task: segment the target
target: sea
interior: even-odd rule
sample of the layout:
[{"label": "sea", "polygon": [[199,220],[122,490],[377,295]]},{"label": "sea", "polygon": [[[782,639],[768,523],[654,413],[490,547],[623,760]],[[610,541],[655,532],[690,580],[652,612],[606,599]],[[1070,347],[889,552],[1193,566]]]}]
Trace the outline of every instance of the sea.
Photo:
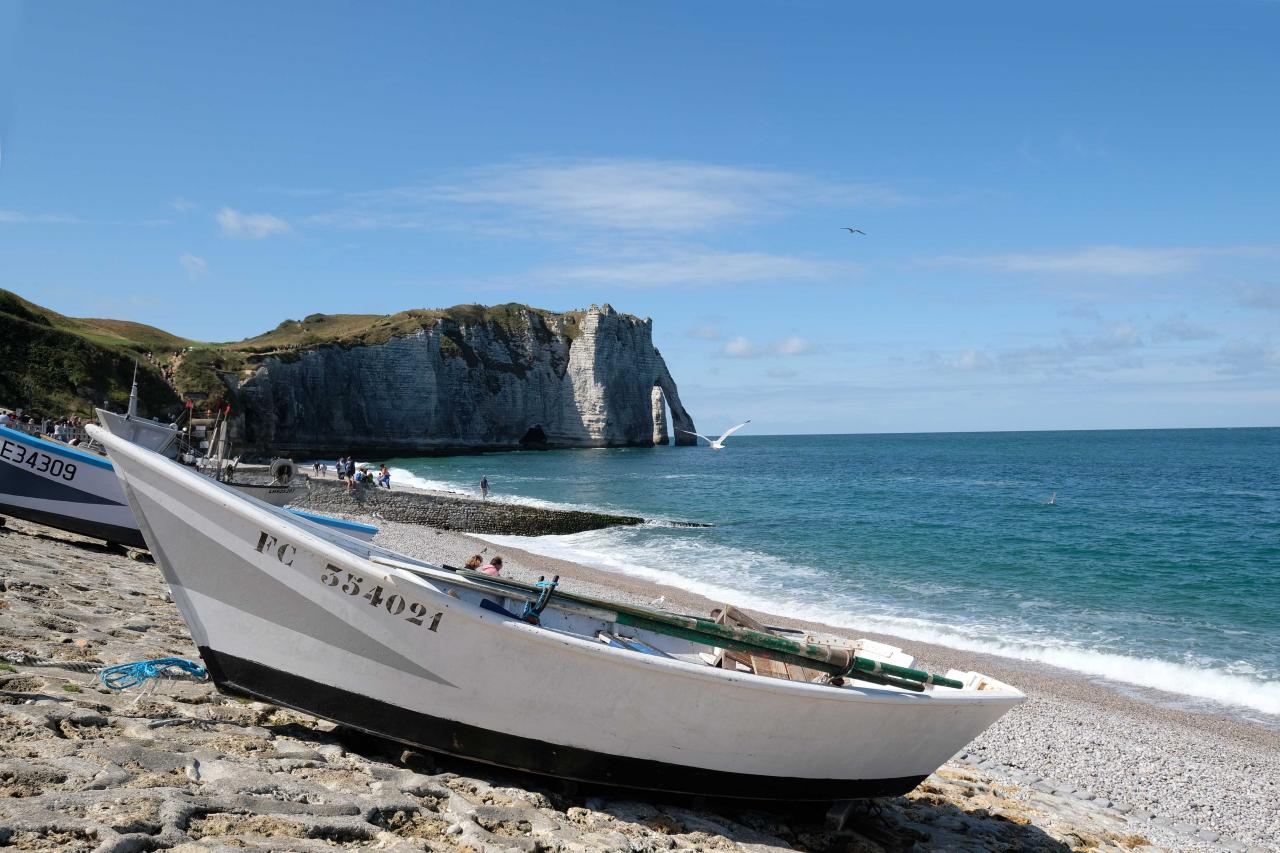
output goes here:
[{"label": "sea", "polygon": [[1272,726],[1280,721],[1280,428],[1228,429],[767,436],[736,434],[721,452],[702,447],[570,450],[390,460],[395,482],[478,495],[480,478],[487,475],[493,500],[639,515],[648,523],[565,536],[487,538],[495,542],[685,589],[767,612],[1053,665],[1112,683],[1136,696],[1202,710],[1229,710]]}]

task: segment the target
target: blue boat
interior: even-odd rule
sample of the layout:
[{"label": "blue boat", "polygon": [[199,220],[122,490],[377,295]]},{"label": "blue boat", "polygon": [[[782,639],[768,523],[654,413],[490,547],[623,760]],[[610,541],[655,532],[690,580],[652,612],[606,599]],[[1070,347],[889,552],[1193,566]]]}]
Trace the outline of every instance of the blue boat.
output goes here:
[{"label": "blue boat", "polygon": [[[147,547],[110,460],[58,442],[37,437],[0,425],[0,514],[18,518],[81,535],[139,548]],[[306,521],[361,540],[370,540],[379,530],[373,526],[292,509],[291,513]],[[223,488],[236,489],[234,484]]]}]

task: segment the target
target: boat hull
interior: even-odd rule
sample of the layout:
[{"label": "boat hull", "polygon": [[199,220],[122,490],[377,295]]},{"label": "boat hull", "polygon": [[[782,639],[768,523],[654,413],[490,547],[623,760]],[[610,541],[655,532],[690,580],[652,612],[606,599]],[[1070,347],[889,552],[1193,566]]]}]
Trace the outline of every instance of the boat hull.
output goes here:
[{"label": "boat hull", "polygon": [[415,746],[522,770],[586,782],[687,794],[767,800],[820,801],[901,793],[909,790],[1024,697],[1014,689],[914,692],[857,684],[840,688],[764,677],[614,648],[556,627],[558,616],[547,610],[539,627],[450,595],[448,587],[369,559],[383,552],[371,546],[339,547],[278,513],[267,513],[174,464],[114,440],[104,440],[125,484],[126,494],[215,683],[228,692],[262,698]]},{"label": "boat hull", "polygon": [[47,441],[0,425],[0,513],[86,536],[135,547],[145,547],[145,541],[108,460],[56,442]]},{"label": "boat hull", "polygon": [[[92,538],[137,548],[146,548],[147,544],[110,460],[63,445],[0,426],[0,515],[6,515]],[[305,520],[361,540],[370,540],[377,532],[377,527],[295,510],[289,510]],[[278,506],[304,491],[304,485],[256,486],[238,484],[231,487],[265,499],[273,506]]]},{"label": "boat hull", "polygon": [[928,774],[894,778],[862,779],[820,779],[735,773],[602,753],[510,734],[405,709],[325,683],[316,682],[202,646],[200,652],[212,680],[225,693],[293,708],[370,734],[429,751],[562,779],[627,788],[735,799],[763,799],[790,802],[826,801],[903,795],[916,787]]}]

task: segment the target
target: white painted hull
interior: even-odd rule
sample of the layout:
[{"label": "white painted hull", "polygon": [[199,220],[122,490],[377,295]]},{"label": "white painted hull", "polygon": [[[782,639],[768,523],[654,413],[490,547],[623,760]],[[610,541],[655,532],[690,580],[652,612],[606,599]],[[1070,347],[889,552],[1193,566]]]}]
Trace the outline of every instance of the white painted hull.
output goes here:
[{"label": "white painted hull", "polygon": [[[0,426],[0,515],[9,515],[86,536],[139,548],[147,546],[109,459]],[[300,511],[290,511],[308,521],[366,541],[378,533],[375,527]],[[306,484],[290,484],[286,486],[233,486],[277,506],[303,494]]]},{"label": "white painted hull", "polygon": [[542,627],[485,609],[446,585],[368,559],[398,554],[318,535],[277,512],[264,511],[183,468],[118,440],[94,434],[107,446],[143,531],[215,681],[225,690],[264,698],[418,746],[535,772],[593,782],[720,796],[791,800],[824,800],[905,793],[1024,697],[1016,690],[988,679],[980,690],[976,674],[948,673],[971,684],[964,691],[930,687],[922,694],[857,682],[840,687],[776,679],[615,648],[567,631],[574,618],[544,611]]}]

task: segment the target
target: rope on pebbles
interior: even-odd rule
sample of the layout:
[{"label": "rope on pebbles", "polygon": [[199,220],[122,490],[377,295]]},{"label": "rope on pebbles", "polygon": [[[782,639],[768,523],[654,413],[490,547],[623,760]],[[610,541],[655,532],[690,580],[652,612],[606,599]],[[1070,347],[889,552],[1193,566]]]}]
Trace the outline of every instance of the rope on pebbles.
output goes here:
[{"label": "rope on pebbles", "polygon": [[86,661],[73,661],[44,658],[18,650],[11,650],[0,653],[0,657],[12,664],[22,666],[57,668],[75,672],[90,673],[96,673],[105,668],[105,664]]}]

